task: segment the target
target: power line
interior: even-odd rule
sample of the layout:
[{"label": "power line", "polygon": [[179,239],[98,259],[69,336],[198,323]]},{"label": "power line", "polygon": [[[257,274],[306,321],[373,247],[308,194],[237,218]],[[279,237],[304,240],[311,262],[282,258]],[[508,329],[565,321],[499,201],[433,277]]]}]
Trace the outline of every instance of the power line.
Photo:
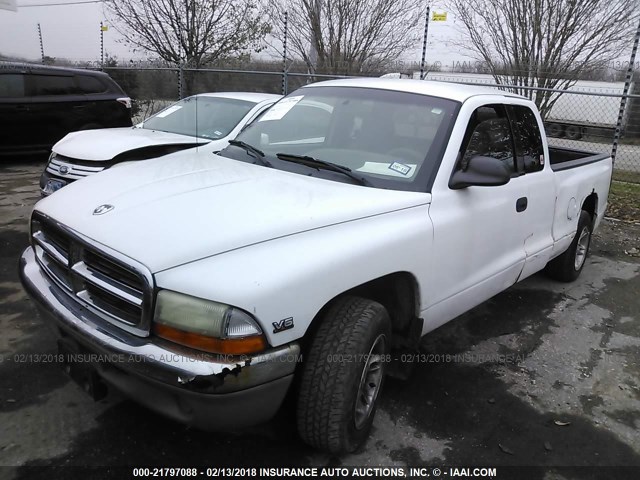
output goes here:
[{"label": "power line", "polygon": [[104,0],[82,0],[84,1],[62,2],[58,3],[40,4],[34,4],[16,5],[20,8],[33,7],[44,7],[55,6],[74,5],[81,4],[102,3]]}]

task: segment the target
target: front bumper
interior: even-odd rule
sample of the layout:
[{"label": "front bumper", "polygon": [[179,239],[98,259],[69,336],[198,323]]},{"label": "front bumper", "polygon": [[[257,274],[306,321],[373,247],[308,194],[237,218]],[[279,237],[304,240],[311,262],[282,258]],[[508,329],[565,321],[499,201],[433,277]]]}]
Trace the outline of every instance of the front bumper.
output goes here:
[{"label": "front bumper", "polygon": [[73,339],[87,354],[92,366],[104,382],[151,409],[181,422],[209,430],[221,430],[252,425],[268,420],[276,413],[289,389],[300,353],[299,344],[293,343],[249,357],[234,357],[195,353],[155,338],[134,336],[104,321],[90,310],[80,305],[48,279],[36,261],[34,251],[30,246],[24,251],[20,260],[20,275],[23,286],[35,302],[39,310],[60,337]]},{"label": "front bumper", "polygon": [[62,185],[58,187],[58,189],[69,184],[71,180],[65,180],[55,177],[48,173],[45,169],[41,175],[39,183],[41,196],[45,197],[50,195],[55,192],[49,188],[48,185],[50,182],[58,182]]}]

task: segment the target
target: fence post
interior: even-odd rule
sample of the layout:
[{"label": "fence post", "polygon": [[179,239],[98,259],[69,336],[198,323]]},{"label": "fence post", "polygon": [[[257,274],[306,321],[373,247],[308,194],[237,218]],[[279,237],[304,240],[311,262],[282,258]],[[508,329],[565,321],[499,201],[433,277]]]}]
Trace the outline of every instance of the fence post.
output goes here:
[{"label": "fence post", "polygon": [[37,24],[38,30],[39,39],[41,54],[41,63],[45,65],[45,57],[43,44],[43,40],[40,23]]},{"label": "fence post", "polygon": [[102,20],[100,23],[100,47],[101,65],[100,63],[101,70],[104,70],[104,26]]},{"label": "fence post", "polygon": [[639,23],[636,32],[628,66],[623,93],[620,103],[619,113],[616,126],[611,153],[612,160],[614,164],[618,146],[621,134],[622,126],[626,108],[627,100],[634,73],[634,67],[636,55],[640,38],[640,21]]},{"label": "fence post", "polygon": [[282,80],[282,86],[281,90],[283,95],[287,95],[287,68],[286,64],[287,60],[287,46],[288,24],[288,12],[284,12],[284,28],[283,51],[283,57]]},{"label": "fence post", "polygon": [[421,61],[420,76],[420,80],[424,80],[424,72],[426,60],[426,53],[428,33],[429,20],[430,10],[430,6],[427,6],[425,24],[423,42],[422,57]]},{"label": "fence post", "polygon": [[183,99],[184,78],[184,76],[183,65],[181,61],[178,67],[178,89],[179,99]]}]

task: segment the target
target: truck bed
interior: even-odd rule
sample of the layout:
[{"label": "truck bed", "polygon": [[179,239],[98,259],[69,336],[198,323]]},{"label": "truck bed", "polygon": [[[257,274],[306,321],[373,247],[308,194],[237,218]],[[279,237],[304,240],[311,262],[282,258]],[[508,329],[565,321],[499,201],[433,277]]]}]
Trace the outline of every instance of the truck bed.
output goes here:
[{"label": "truck bed", "polygon": [[581,150],[572,149],[563,147],[555,147],[549,146],[550,163],[552,170],[557,171],[569,169],[589,164],[608,159],[611,155],[604,153],[597,153]]}]

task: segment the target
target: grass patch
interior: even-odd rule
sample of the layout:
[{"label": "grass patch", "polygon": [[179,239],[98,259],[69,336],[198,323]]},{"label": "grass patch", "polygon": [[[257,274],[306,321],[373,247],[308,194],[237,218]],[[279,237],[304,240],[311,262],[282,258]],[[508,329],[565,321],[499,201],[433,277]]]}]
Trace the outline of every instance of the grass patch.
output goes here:
[{"label": "grass patch", "polygon": [[614,180],[611,185],[609,196],[609,206],[606,214],[611,217],[623,220],[638,222],[640,221],[640,184],[623,182]]},{"label": "grass patch", "polygon": [[626,182],[640,184],[640,172],[636,172],[621,170],[614,167],[613,175],[613,179],[622,182]]}]

